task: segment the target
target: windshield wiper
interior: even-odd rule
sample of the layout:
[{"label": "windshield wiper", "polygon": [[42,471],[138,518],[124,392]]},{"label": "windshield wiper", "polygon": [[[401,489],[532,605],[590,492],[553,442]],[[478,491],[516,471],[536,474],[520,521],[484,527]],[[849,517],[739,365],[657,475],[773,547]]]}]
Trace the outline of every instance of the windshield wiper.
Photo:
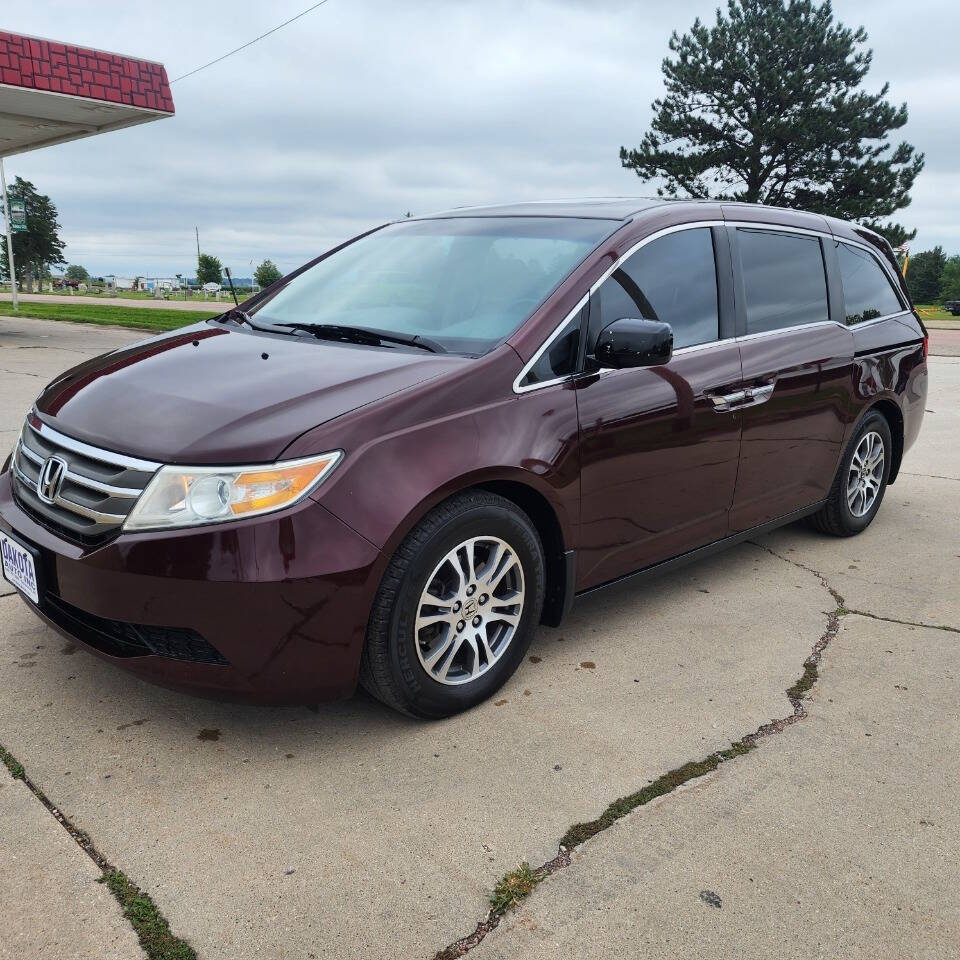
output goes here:
[{"label": "windshield wiper", "polygon": [[408,336],[389,331],[371,328],[334,324],[311,324],[293,322],[276,329],[300,331],[320,339],[327,339],[372,346],[379,346],[390,343],[419,348],[434,353],[444,353],[449,352],[440,343],[420,335]]},{"label": "windshield wiper", "polygon": [[231,308],[219,317],[215,319],[221,322],[230,321],[248,326],[252,329],[260,331],[273,332],[286,332],[284,328],[275,327],[271,325],[262,324],[253,320],[246,312],[238,308]]}]

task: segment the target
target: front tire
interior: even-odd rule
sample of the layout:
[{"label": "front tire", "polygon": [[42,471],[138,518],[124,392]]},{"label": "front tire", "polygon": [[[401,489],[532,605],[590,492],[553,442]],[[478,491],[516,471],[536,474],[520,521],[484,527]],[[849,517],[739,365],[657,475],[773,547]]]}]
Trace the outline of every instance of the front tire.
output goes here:
[{"label": "front tire", "polygon": [[821,532],[835,536],[848,537],[859,533],[871,523],[880,507],[887,485],[892,457],[892,439],[888,421],[881,413],[874,411],[867,414],[849,443],[824,506],[810,518],[811,524]]},{"label": "front tire", "polygon": [[431,511],[401,543],[385,573],[372,609],[361,664],[360,683],[373,695],[395,709],[415,717],[435,719],[454,715],[487,699],[507,681],[521,663],[540,618],[545,589],[545,564],[539,536],[528,516],[507,499],[480,489],[457,495]]}]

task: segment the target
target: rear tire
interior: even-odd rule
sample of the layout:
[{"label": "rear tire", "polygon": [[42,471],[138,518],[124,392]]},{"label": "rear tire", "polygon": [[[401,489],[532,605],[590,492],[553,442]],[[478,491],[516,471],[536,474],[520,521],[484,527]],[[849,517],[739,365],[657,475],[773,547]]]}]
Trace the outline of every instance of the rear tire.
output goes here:
[{"label": "rear tire", "polygon": [[414,717],[432,719],[447,717],[477,705],[498,690],[521,664],[540,618],[545,589],[545,564],[539,536],[531,520],[512,501],[482,490],[469,490],[437,506],[404,539],[385,572],[370,615],[359,680],[366,690],[389,706]]},{"label": "rear tire", "polygon": [[888,421],[880,412],[872,411],[864,418],[847,447],[825,504],[819,511],[810,517],[811,526],[823,533],[841,537],[855,536],[870,525],[880,507],[886,489],[892,458],[892,438]]}]

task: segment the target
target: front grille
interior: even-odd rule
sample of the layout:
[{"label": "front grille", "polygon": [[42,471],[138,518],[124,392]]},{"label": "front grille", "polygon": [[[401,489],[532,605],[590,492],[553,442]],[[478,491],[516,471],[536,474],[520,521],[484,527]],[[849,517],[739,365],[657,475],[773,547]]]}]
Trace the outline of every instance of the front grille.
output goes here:
[{"label": "front grille", "polygon": [[102,618],[86,612],[51,594],[47,594],[42,600],[40,608],[44,615],[68,633],[95,649],[111,656],[126,658],[153,655],[175,660],[221,665],[229,664],[218,650],[196,632],[189,629],[136,624]]},{"label": "front grille", "polygon": [[[59,433],[31,415],[24,426],[13,457],[14,489],[21,507],[43,525],[77,542],[88,544],[102,543],[117,533],[145,487],[160,465],[97,448]],[[60,483],[41,497],[40,480],[44,466],[51,457],[57,457],[66,464]]]}]

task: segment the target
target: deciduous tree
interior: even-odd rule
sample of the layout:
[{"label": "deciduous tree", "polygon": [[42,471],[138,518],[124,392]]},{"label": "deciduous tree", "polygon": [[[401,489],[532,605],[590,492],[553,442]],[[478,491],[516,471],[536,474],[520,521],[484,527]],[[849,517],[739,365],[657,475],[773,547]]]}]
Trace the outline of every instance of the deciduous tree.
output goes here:
[{"label": "deciduous tree", "polygon": [[941,279],[940,296],[942,300],[960,300],[960,255],[954,255],[947,259],[942,272]]},{"label": "deciduous tree", "polygon": [[82,265],[72,264],[67,267],[64,275],[66,280],[79,283],[86,282],[89,278],[89,273]]},{"label": "deciduous tree", "polygon": [[266,288],[281,279],[282,275],[278,267],[269,259],[265,259],[256,269],[254,274],[254,278],[257,284],[262,288]]},{"label": "deciduous tree", "polygon": [[197,275],[196,278],[197,284],[201,286],[207,283],[221,283],[222,279],[222,265],[219,259],[209,254],[201,253],[198,257]]}]

